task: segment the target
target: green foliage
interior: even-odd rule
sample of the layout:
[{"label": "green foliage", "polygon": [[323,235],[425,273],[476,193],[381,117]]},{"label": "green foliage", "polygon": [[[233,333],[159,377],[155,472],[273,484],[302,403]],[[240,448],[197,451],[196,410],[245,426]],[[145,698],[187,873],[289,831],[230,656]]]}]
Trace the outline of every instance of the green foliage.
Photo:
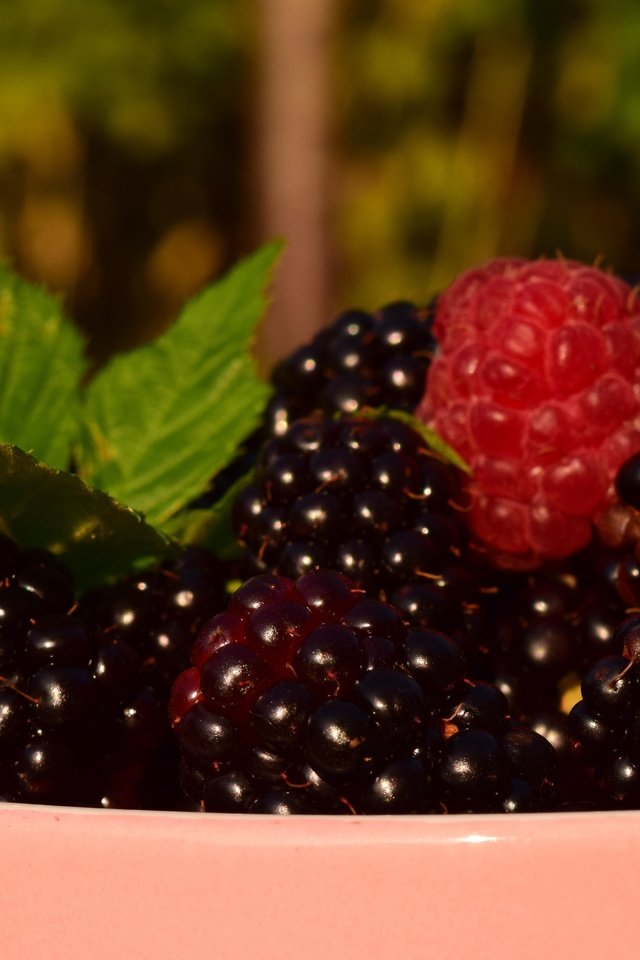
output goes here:
[{"label": "green foliage", "polygon": [[168,539],[150,526],[130,508],[116,502],[105,493],[87,488],[77,476],[42,463],[15,447],[0,442],[0,528],[26,547],[45,548],[64,556],[73,573],[79,588],[83,589],[100,582],[110,576],[124,573],[136,563],[142,563],[168,556],[175,547]]},{"label": "green foliage", "polygon": [[[464,268],[499,254],[551,255],[558,251],[588,261],[600,256],[618,270],[636,272],[640,239],[640,181],[636,174],[639,137],[640,25],[634,0],[467,0],[348,0],[338,6],[332,84],[335,137],[331,210],[333,262],[339,270],[336,309],[355,304],[372,308],[397,295],[425,302]],[[147,259],[159,238],[178,222],[201,217],[211,225],[220,265],[248,246],[242,218],[254,189],[236,171],[260,172],[253,163],[254,144],[243,136],[260,43],[258,7],[243,0],[185,0],[184,4],[143,0],[22,0],[7,5],[0,20],[0,53],[4,81],[0,88],[0,170],[7,178],[0,213],[0,244],[37,275],[41,265],[29,225],[24,226],[19,169],[28,168],[24,198],[27,213],[52,195],[70,195],[69,208],[88,206],[77,214],[101,258],[98,270],[80,264],[75,303],[85,297],[87,328],[111,316],[113,325],[152,327],[159,292],[148,288]],[[100,189],[111,192],[122,177],[122,190],[114,204],[101,201]],[[125,219],[131,235],[118,237]]]},{"label": "green foliage", "polygon": [[165,532],[182,543],[194,544],[207,547],[220,557],[229,558],[238,554],[239,546],[232,524],[231,517],[233,504],[242,488],[250,482],[252,475],[251,471],[231,485],[221,498],[211,507],[186,509],[173,516],[164,526]]},{"label": "green foliage", "polygon": [[640,23],[632,0],[614,0],[609,4],[580,0],[559,4],[550,0],[468,1],[379,0],[374,4],[351,0],[344,6],[340,33],[337,80],[343,200],[337,216],[337,240],[345,265],[337,302],[372,307],[398,295],[425,302],[462,270],[497,255],[553,255],[557,250],[588,262],[599,256],[619,271],[638,271],[636,251],[640,242],[640,185],[636,174],[640,120],[638,103]]},{"label": "green foliage", "polygon": [[112,359],[91,383],[86,393],[85,428],[78,454],[83,477],[91,484],[110,491],[114,496],[144,513],[152,523],[162,524],[205,488],[207,480],[226,463],[238,444],[256,424],[267,395],[267,387],[257,378],[249,350],[253,332],[265,309],[265,278],[269,277],[281,247],[273,243],[245,260],[218,282],[188,303],[174,325],[153,343]]},{"label": "green foliage", "polygon": [[76,329],[64,314],[58,301],[42,290],[26,283],[6,268],[0,266],[0,439],[18,446],[55,467],[66,467],[69,463],[69,452],[78,432],[80,404],[79,383],[85,367],[82,342]]},{"label": "green foliage", "polygon": [[[45,547],[65,556],[81,588],[164,555],[181,543],[198,540],[222,545],[229,515],[189,515],[189,503],[206,489],[209,480],[232,456],[238,444],[255,426],[269,391],[256,374],[251,352],[252,337],[266,307],[266,289],[282,246],[279,242],[261,248],[187,304],[172,327],[152,344],[113,358],[86,387],[79,382],[84,369],[79,336],[54,299],[3,270],[0,274],[0,527],[23,545]],[[73,456],[76,474],[57,467],[69,467]],[[45,463],[25,450],[50,458]]]},{"label": "green foliage", "polygon": [[226,109],[230,79],[238,73],[246,46],[245,7],[233,0],[188,0],[184,3],[156,2],[145,0],[102,0],[93,3],[80,0],[24,0],[6,5],[0,20],[0,53],[4,80],[0,89],[0,115],[4,116],[0,139],[25,136],[23,128],[32,109],[37,113],[51,101],[64,103],[75,116],[102,128],[112,137],[146,150],[166,149],[184,138],[199,117],[206,117],[214,104],[219,113]]}]

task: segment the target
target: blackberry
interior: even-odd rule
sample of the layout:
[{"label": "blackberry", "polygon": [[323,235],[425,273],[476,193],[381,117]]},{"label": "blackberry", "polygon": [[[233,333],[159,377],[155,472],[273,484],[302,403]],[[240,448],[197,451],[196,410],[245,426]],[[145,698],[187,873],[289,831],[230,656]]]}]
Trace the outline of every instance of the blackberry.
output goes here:
[{"label": "blackberry", "polygon": [[228,607],[205,625],[193,646],[192,665],[175,680],[170,701],[170,715],[180,749],[183,789],[203,810],[289,814],[312,813],[424,813],[518,809],[509,798],[526,792],[528,809],[548,809],[554,804],[554,748],[540,735],[510,722],[506,700],[496,688],[468,677],[465,656],[455,641],[436,630],[410,627],[396,608],[370,595],[338,571],[316,570],[295,579],[266,573],[249,579],[231,596]]},{"label": "blackberry", "polygon": [[283,435],[296,420],[315,413],[329,416],[358,414],[362,409],[381,406],[413,412],[424,393],[425,380],[436,345],[432,332],[432,306],[422,308],[405,300],[385,304],[378,311],[349,310],[341,313],[309,342],[301,346],[279,362],[272,371],[270,381],[273,393],[264,411],[260,427],[241,444],[233,461],[213,478],[210,487],[195,505],[205,507],[217,502],[235,482],[248,473],[254,465],[261,446],[269,437]]},{"label": "blackberry", "polygon": [[91,669],[92,644],[74,610],[75,592],[71,574],[57,558],[44,552],[20,550],[14,542],[3,536],[0,545],[0,565],[2,572],[0,583],[0,795],[6,800],[27,800],[33,802],[92,802],[97,772],[93,746],[101,737],[105,724],[105,706],[97,680]]},{"label": "blackberry", "polygon": [[168,693],[175,674],[185,667],[196,630],[206,617],[225,604],[219,565],[203,552],[191,551],[157,569],[140,572],[116,584],[92,591],[78,600],[71,574],[60,560],[45,551],[22,550],[8,538],[0,538],[0,793],[4,800],[96,806],[170,806],[182,802],[177,785],[177,758],[167,718]]},{"label": "blackberry", "polygon": [[436,345],[431,329],[432,319],[430,308],[421,309],[409,302],[399,301],[385,305],[375,313],[353,310],[341,313],[330,326],[319,332],[311,342],[299,348],[275,366],[271,378],[275,391],[266,411],[267,431],[280,436],[296,420],[315,412],[354,415],[364,407],[385,406],[412,411],[421,400],[429,364]]},{"label": "blackberry", "polygon": [[595,545],[562,563],[531,574],[512,574],[496,580],[497,588],[493,596],[485,598],[483,609],[485,646],[473,662],[476,673],[496,684],[507,696],[513,716],[528,724],[542,712],[562,710],[569,691],[576,686],[594,661],[619,652],[618,627],[625,618],[628,605],[622,594],[619,569],[623,554],[610,551],[605,554],[600,546]]},{"label": "blackberry", "polygon": [[620,624],[613,637],[618,652],[597,660],[583,676],[581,686],[582,698],[571,710],[568,720],[568,728],[574,753],[580,760],[585,783],[583,800],[590,801],[599,808],[640,808],[640,643],[640,618],[637,614],[627,618]]},{"label": "blackberry", "polygon": [[178,786],[178,758],[167,714],[168,695],[175,677],[187,666],[194,639],[202,625],[226,604],[226,567],[208,550],[193,546],[159,566],[134,573],[113,584],[98,588],[81,599],[78,612],[99,650],[95,660],[95,671],[104,688],[109,690],[114,706],[114,729],[111,736],[117,746],[109,777],[100,800],[102,806],[153,807],[169,808],[181,802]]},{"label": "blackberry", "polygon": [[458,573],[466,547],[465,528],[461,513],[464,495],[460,472],[436,458],[420,435],[400,420],[387,416],[378,418],[316,416],[294,422],[284,434],[265,443],[252,481],[234,501],[232,516],[235,533],[262,572],[268,570],[295,579],[312,569],[331,568],[343,573],[371,593],[398,606],[412,623],[450,630],[461,628],[468,579]]},{"label": "blackberry", "polygon": [[113,636],[135,648],[142,682],[165,697],[176,675],[184,666],[194,637],[203,622],[226,604],[226,568],[210,551],[192,546],[186,548],[178,557],[166,561],[160,566],[136,572],[114,583],[96,588],[82,598],[78,613],[91,633],[108,639]]},{"label": "blackberry", "polygon": [[[555,747],[558,763],[556,795],[560,809],[578,809],[585,805],[595,808],[610,801],[596,791],[595,768],[610,752],[618,734],[600,705],[593,714],[580,699],[580,678],[588,675],[593,663],[622,653],[621,625],[628,613],[616,572],[623,553],[603,550],[596,542],[585,551],[559,564],[549,565],[534,573],[502,573],[495,578],[493,591],[481,597],[481,608],[466,637],[465,650],[473,675],[496,686],[508,700],[510,718],[544,736]],[[512,811],[529,809],[527,795],[521,792],[507,804]],[[633,648],[634,631],[629,627],[628,648]]]},{"label": "blackberry", "polygon": [[503,582],[490,610],[488,633],[491,638],[483,667],[477,669],[500,688],[507,697],[514,716],[526,721],[544,706],[557,709],[561,703],[563,686],[568,675],[581,668],[583,655],[581,629],[578,613],[581,596],[571,579],[563,579],[564,570],[557,578],[548,573],[525,576],[513,575]]}]

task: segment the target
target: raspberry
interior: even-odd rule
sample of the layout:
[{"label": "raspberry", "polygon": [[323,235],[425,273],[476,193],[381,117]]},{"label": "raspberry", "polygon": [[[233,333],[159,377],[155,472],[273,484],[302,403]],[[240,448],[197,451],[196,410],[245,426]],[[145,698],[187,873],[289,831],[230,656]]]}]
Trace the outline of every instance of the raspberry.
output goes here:
[{"label": "raspberry", "polygon": [[341,573],[319,569],[295,580],[271,574],[258,575],[243,584],[231,598],[227,609],[202,627],[192,651],[192,665],[175,680],[169,711],[182,754],[182,781],[185,792],[205,810],[287,814],[310,813],[420,813],[546,809],[553,803],[554,749],[542,736],[510,722],[506,700],[495,686],[467,678],[467,664],[461,648],[442,632],[409,627],[396,608],[370,597]]},{"label": "raspberry", "polygon": [[611,497],[614,477],[621,464],[640,448],[640,431],[636,422],[640,407],[640,306],[635,289],[600,270],[572,261],[532,261],[505,257],[463,274],[438,298],[434,328],[440,346],[430,368],[426,391],[417,413],[463,456],[472,468],[470,527],[500,565],[530,569],[550,558],[564,557],[584,546],[590,540],[593,519]]}]

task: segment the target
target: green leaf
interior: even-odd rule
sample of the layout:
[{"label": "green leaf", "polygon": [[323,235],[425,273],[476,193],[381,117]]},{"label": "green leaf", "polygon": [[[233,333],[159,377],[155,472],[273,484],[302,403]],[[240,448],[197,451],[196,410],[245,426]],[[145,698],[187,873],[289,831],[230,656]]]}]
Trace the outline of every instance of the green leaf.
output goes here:
[{"label": "green leaf", "polygon": [[154,342],[113,359],[94,379],[87,390],[83,442],[79,451],[79,471],[86,480],[142,512],[153,523],[160,526],[204,489],[209,478],[228,462],[236,447],[256,425],[269,392],[267,386],[258,379],[250,350],[255,329],[266,307],[266,288],[281,248],[280,242],[263,247],[187,304],[174,325]]},{"label": "green leaf", "polygon": [[63,557],[73,572],[78,588],[83,589],[130,570],[134,566],[168,556],[178,548],[131,509],[117,502],[103,492],[89,488],[77,476],[42,463],[13,445],[0,444],[0,528],[24,547],[46,548]]},{"label": "green leaf", "polygon": [[193,544],[206,547],[223,559],[229,559],[237,555],[241,549],[232,526],[231,515],[233,505],[239,493],[252,479],[254,471],[250,471],[234,482],[218,501],[209,508],[192,508],[182,511],[173,517],[165,527],[166,532],[182,544]]},{"label": "green leaf", "polygon": [[58,301],[43,290],[18,278],[4,266],[0,266],[0,441],[15,444],[56,467],[68,467],[79,420],[79,382],[85,367],[82,340],[77,330],[64,314]]}]

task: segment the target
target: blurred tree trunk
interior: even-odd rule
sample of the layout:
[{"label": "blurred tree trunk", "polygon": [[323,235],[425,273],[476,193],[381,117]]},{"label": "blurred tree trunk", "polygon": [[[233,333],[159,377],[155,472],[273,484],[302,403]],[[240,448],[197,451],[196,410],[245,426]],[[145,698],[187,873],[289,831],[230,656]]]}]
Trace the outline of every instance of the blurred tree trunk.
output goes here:
[{"label": "blurred tree trunk", "polygon": [[330,126],[330,47],[334,8],[333,0],[260,0],[260,21],[261,67],[257,80],[257,161],[254,170],[257,182],[261,240],[281,236],[286,240],[286,248],[277,273],[273,300],[258,341],[258,351],[262,364],[267,367],[298,344],[306,340],[329,319],[329,270],[328,201]]}]

